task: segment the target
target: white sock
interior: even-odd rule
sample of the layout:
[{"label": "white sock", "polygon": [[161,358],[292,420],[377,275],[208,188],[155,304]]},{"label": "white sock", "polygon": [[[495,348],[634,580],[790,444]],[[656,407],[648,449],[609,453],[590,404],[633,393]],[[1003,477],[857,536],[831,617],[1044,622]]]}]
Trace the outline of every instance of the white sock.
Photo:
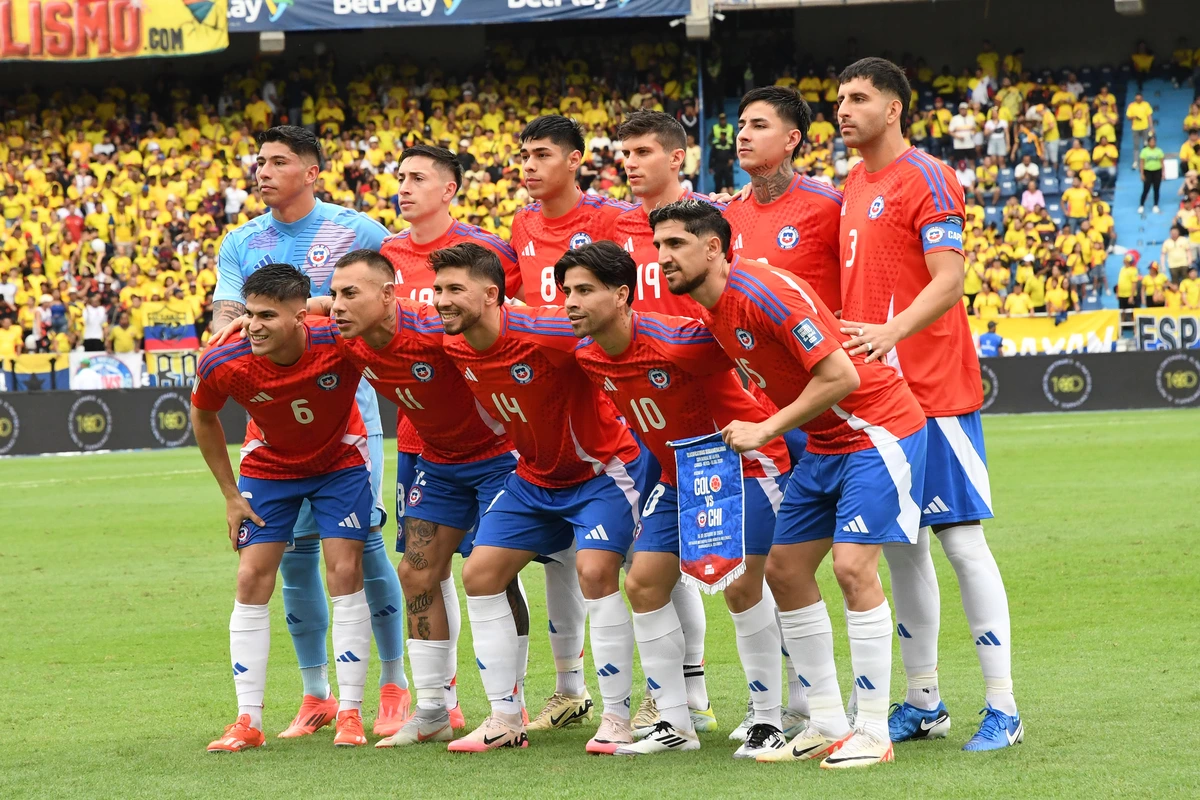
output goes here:
[{"label": "white sock", "polygon": [[265,692],[266,674],[270,643],[269,605],[250,605],[235,602],[229,625],[232,668],[240,715],[249,714],[252,727],[261,730],[263,701]]},{"label": "white sock", "polygon": [[339,712],[352,709],[361,710],[369,660],[371,637],[370,612],[364,589],[355,593],[332,598],[332,638],[334,650],[335,670],[339,693]]},{"label": "white sock", "polygon": [[769,586],[764,579],[763,590],[763,598],[769,600],[775,610],[775,616],[781,644],[781,651],[788,680],[787,686],[788,692],[785,707],[787,711],[806,717],[810,716],[808,702],[804,682],[799,679],[794,663],[786,643],[786,638],[783,634],[782,623],[779,610]]},{"label": "white sock", "polygon": [[806,693],[810,720],[825,735],[841,738],[849,730],[839,688],[834,656],[832,626],[824,600],[806,607],[779,613],[786,646],[794,656],[798,679],[802,677],[807,686]]},{"label": "white sock", "polygon": [[593,646],[593,659],[597,672],[599,688],[604,704],[604,712],[627,720],[630,715],[629,701],[632,689],[632,667],[634,640],[631,617],[619,591],[600,599],[585,600],[590,624],[591,641]]},{"label": "white sock", "polygon": [[773,599],[763,598],[756,606],[739,613],[731,613],[735,627],[737,649],[751,693],[755,724],[769,724],[781,729],[781,718],[782,682],[780,664],[781,646]]},{"label": "white sock", "polygon": [[432,710],[446,708],[446,693],[445,686],[450,677],[445,674],[449,645],[447,641],[409,639],[406,646],[413,675],[413,686],[415,690],[419,709]]},{"label": "white sock", "polygon": [[467,598],[468,613],[473,639],[474,648],[485,693],[492,706],[493,712],[508,715],[519,714],[520,710],[515,704],[515,692],[518,661],[518,644],[515,624],[505,591],[494,595]]},{"label": "white sock", "polygon": [[669,604],[652,612],[633,614],[633,626],[643,669],[651,695],[655,700],[661,718],[684,732],[693,730],[689,712],[683,669],[685,639],[674,603]]},{"label": "white sock", "polygon": [[937,671],[940,618],[940,592],[930,550],[930,528],[924,527],[919,530],[917,542],[912,545],[883,545],[883,553],[891,575],[892,597],[895,606],[896,626],[907,683],[907,702],[919,708],[933,711],[940,702]]},{"label": "white sock", "polygon": [[671,593],[671,603],[674,607],[684,638],[683,670],[688,706],[698,710],[705,710],[710,707],[704,672],[704,661],[706,626],[705,608],[701,594],[697,588],[680,580],[676,584]]},{"label": "white sock", "polygon": [[525,685],[528,662],[530,635],[518,635],[517,680],[517,701],[520,708],[525,708]]},{"label": "white sock", "polygon": [[444,685],[445,699],[445,707],[452,709],[458,705],[456,681],[457,665],[457,647],[461,629],[461,610],[460,601],[452,572],[450,577],[440,582],[440,587],[446,612],[448,628],[448,648],[445,653],[446,663],[445,669],[446,681]]},{"label": "white sock", "polygon": [[582,695],[585,689],[583,669],[583,656],[587,607],[579,587],[576,566],[576,553],[574,546],[568,550],[554,554],[545,565],[545,586],[550,642],[556,669],[556,692],[574,696]]},{"label": "white sock", "polygon": [[857,691],[858,711],[856,721],[856,728],[864,729],[885,740],[889,737],[887,719],[890,693],[892,621],[889,605],[885,599],[880,605],[867,611],[846,611],[852,667]]},{"label": "white sock", "polygon": [[1010,716],[1017,713],[1011,674],[1010,615],[1004,583],[996,562],[986,542],[981,525],[958,525],[944,530],[937,536],[958,578],[963,606],[977,650],[985,682],[987,703]]}]

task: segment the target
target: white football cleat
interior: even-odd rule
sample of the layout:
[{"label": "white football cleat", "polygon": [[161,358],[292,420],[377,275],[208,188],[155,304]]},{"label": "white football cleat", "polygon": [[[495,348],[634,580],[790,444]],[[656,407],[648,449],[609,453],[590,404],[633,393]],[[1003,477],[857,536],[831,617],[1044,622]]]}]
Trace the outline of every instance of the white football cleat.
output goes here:
[{"label": "white football cleat", "polygon": [[760,755],[772,752],[786,747],[787,743],[780,730],[773,725],[761,723],[751,725],[747,732],[745,741],[734,754],[734,759],[755,759]]},{"label": "white football cleat", "polygon": [[700,750],[700,742],[694,731],[681,731],[665,721],[661,721],[654,726],[637,742],[619,747],[614,751],[614,755],[641,755]]},{"label": "white football cleat", "polygon": [[882,738],[860,728],[854,731],[850,737],[844,741],[841,747],[823,760],[820,766],[824,769],[834,769],[867,767],[875,764],[894,761],[893,745],[890,739]]},{"label": "white football cleat", "polygon": [[752,701],[748,699],[746,713],[742,721],[729,735],[729,740],[736,741],[745,741],[747,732],[754,722],[754,713]]},{"label": "white football cleat", "polygon": [[807,724],[789,743],[786,747],[759,755],[756,760],[760,762],[787,762],[823,758],[838,750],[850,734],[840,739],[828,736],[822,733],[811,724]]},{"label": "white football cleat", "polygon": [[[449,714],[444,708],[428,712],[418,708],[416,712],[406,720],[398,732],[377,742],[375,748],[392,748],[427,742],[450,742],[454,737]],[[425,713],[432,713],[431,717],[425,718]]]}]

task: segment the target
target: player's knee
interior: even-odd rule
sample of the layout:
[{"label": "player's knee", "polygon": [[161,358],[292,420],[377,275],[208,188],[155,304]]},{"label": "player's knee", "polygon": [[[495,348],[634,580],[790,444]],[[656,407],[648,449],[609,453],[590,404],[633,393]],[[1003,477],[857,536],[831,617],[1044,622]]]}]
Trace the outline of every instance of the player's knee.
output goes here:
[{"label": "player's knee", "polygon": [[663,607],[670,601],[671,587],[647,579],[651,577],[642,572],[635,569],[630,571],[626,578],[624,586],[626,595],[634,611],[638,613],[647,613]]},{"label": "player's knee", "polygon": [[363,588],[363,576],[361,559],[347,557],[327,560],[326,569],[326,578],[330,596],[341,596],[355,593]]},{"label": "player's knee", "polygon": [[855,599],[880,588],[877,570],[877,564],[873,565],[870,559],[853,556],[844,556],[840,558],[835,558],[833,566],[835,577],[848,603],[852,606],[856,605]]},{"label": "player's knee", "polygon": [[725,588],[724,595],[727,606],[732,613],[740,613],[757,605],[762,600],[762,581],[748,573],[743,576]]},{"label": "player's knee", "polygon": [[463,586],[467,595],[473,597],[489,596],[504,593],[508,582],[500,578],[498,571],[493,565],[489,565],[483,558],[478,556],[467,559],[464,563],[462,574]]},{"label": "player's knee", "polygon": [[607,563],[591,561],[586,562],[577,563],[577,571],[581,591],[585,598],[594,599],[605,597],[619,590],[618,570],[611,569]]},{"label": "player's knee", "polygon": [[423,563],[419,560],[414,562],[406,555],[397,566],[397,574],[403,590],[406,595],[414,595],[440,587],[438,572],[427,563]]},{"label": "player's knee", "polygon": [[261,565],[257,565],[245,560],[239,564],[237,576],[237,598],[240,602],[250,604],[264,604],[268,602],[274,590],[276,577],[276,569]]}]

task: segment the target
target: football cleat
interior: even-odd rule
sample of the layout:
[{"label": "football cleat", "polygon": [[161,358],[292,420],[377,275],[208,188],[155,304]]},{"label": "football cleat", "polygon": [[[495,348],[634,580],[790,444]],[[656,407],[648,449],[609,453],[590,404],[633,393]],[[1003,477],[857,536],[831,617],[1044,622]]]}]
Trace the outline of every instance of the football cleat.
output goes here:
[{"label": "football cleat", "polygon": [[658,724],[660,718],[655,701],[647,688],[638,710],[632,720],[631,725],[635,732],[644,731],[646,736]]},{"label": "football cleat", "polygon": [[615,751],[614,755],[637,755],[656,754],[675,751],[679,752],[696,750],[700,749],[700,743],[695,733],[691,731],[683,731],[676,728],[666,721],[661,721],[656,724],[638,742],[618,747]]},{"label": "football cleat", "polygon": [[365,735],[360,711],[356,709],[348,709],[337,714],[336,732],[333,744],[337,747],[354,747],[366,745],[368,741]]},{"label": "football cleat", "polygon": [[1023,742],[1024,728],[1019,715],[1008,715],[994,708],[989,704],[980,712],[984,718],[979,730],[962,749],[973,752],[997,750]]},{"label": "football cleat", "polygon": [[875,764],[894,761],[894,754],[892,742],[862,729],[856,729],[849,737],[844,740],[840,748],[825,758],[820,765],[822,769],[836,769],[865,767]]},{"label": "football cleat", "polygon": [[808,724],[809,718],[800,712],[789,709],[784,709],[782,716],[782,733],[789,741],[803,731]]},{"label": "football cleat", "polygon": [[460,705],[456,705],[448,711],[452,730],[459,730],[466,727],[465,719]]},{"label": "football cleat", "polygon": [[519,717],[515,715],[500,715],[493,713],[484,720],[479,727],[465,736],[450,742],[447,748],[449,752],[479,753],[502,748],[528,748],[528,738]]},{"label": "football cleat", "polygon": [[[454,738],[450,716],[444,709],[436,709],[428,711],[418,709],[416,713],[410,716],[399,730],[394,734],[377,742],[375,748],[392,748],[427,742],[448,742]],[[425,714],[432,715],[427,718]]]},{"label": "football cleat", "polygon": [[310,695],[305,695],[298,713],[290,724],[285,730],[278,734],[278,738],[294,738],[311,735],[321,728],[331,724],[336,720],[338,711],[338,701],[331,695],[323,700]]},{"label": "football cleat", "polygon": [[381,736],[390,736],[398,732],[410,717],[411,713],[411,696],[408,689],[402,688],[395,684],[386,684],[380,688],[380,702],[378,712],[373,727],[373,734]]},{"label": "football cleat", "polygon": [[586,752],[593,754],[605,754],[610,755],[623,746],[632,744],[633,740],[630,721],[612,714],[603,714],[596,734],[586,745]]},{"label": "football cleat", "polygon": [[823,758],[839,749],[849,735],[840,739],[825,735],[809,723],[804,726],[797,735],[791,739],[786,747],[761,754],[755,758],[760,762],[789,762]]},{"label": "football cleat", "polygon": [[544,708],[527,726],[528,731],[539,731],[563,728],[592,718],[593,702],[586,688],[582,695],[574,696],[556,692],[548,699]]},{"label": "football cleat", "polygon": [[718,725],[715,715],[710,704],[705,710],[689,709],[689,714],[694,730],[698,733],[709,733],[717,731]]},{"label": "football cleat", "polygon": [[780,730],[772,725],[764,723],[751,724],[747,732],[745,741],[734,753],[734,759],[755,759],[760,755],[772,752],[786,747],[787,743]]},{"label": "football cleat", "polygon": [[729,735],[729,740],[736,741],[745,741],[746,735],[748,730],[754,723],[754,713],[752,701],[748,699],[746,713],[742,721]]},{"label": "football cleat", "polygon": [[888,718],[889,735],[893,742],[902,742],[911,740],[943,738],[948,735],[951,725],[950,717],[943,702],[939,702],[934,710],[925,710],[906,702],[902,704],[893,704]]},{"label": "football cleat", "polygon": [[238,716],[236,722],[225,727],[223,735],[218,739],[210,743],[207,747],[207,752],[213,753],[220,752],[239,752],[243,750],[261,747],[265,745],[265,738],[262,731],[251,726],[249,713]]}]

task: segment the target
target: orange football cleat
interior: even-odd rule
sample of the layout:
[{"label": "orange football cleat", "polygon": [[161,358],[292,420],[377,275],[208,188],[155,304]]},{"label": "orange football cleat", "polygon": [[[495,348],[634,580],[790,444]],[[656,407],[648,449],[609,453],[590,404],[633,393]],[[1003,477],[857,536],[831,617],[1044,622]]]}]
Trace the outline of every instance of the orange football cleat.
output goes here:
[{"label": "orange football cleat", "polygon": [[453,730],[459,730],[466,727],[465,717],[464,716],[460,705],[457,705],[448,711],[451,722],[451,726]]},{"label": "orange football cleat", "polygon": [[239,752],[246,749],[262,747],[265,743],[265,738],[262,731],[251,726],[250,714],[243,714],[237,718],[236,722],[225,727],[223,736],[208,745],[207,751],[211,753],[216,752]]},{"label": "orange football cleat", "polygon": [[361,713],[355,709],[348,709],[337,714],[336,733],[334,740],[334,747],[351,747],[367,745],[368,741],[363,728]]},{"label": "orange football cleat", "polygon": [[310,695],[305,695],[298,713],[286,730],[278,734],[278,738],[294,738],[311,735],[321,728],[332,723],[337,718],[338,702],[331,694],[327,699],[322,700]]},{"label": "orange football cleat", "polygon": [[386,684],[380,688],[380,704],[373,727],[373,734],[380,736],[391,736],[398,732],[411,715],[411,695],[408,689],[402,688],[395,684]]}]

